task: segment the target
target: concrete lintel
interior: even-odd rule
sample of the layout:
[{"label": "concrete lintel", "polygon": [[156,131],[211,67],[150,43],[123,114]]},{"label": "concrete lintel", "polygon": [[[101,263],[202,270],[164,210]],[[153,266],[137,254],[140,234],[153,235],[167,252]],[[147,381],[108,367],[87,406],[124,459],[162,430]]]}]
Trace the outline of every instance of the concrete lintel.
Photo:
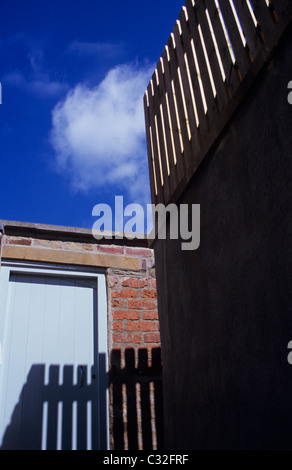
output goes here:
[{"label": "concrete lintel", "polygon": [[4,245],[2,251],[2,259],[14,259],[30,261],[49,262],[53,263],[68,264],[84,266],[92,266],[97,267],[139,270],[140,266],[139,258],[135,257],[130,257],[115,255],[94,253],[78,252],[67,250],[46,249],[23,246],[16,246]]}]

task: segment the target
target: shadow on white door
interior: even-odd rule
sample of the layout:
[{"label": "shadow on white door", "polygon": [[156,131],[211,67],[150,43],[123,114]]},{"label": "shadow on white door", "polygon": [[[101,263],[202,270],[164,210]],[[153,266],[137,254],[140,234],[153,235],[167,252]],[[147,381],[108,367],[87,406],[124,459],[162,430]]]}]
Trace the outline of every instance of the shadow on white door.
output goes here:
[{"label": "shadow on white door", "polygon": [[9,279],[6,314],[3,340],[0,391],[0,449],[86,450],[106,448],[106,355],[99,352],[98,311],[98,280],[83,277],[11,273]]}]

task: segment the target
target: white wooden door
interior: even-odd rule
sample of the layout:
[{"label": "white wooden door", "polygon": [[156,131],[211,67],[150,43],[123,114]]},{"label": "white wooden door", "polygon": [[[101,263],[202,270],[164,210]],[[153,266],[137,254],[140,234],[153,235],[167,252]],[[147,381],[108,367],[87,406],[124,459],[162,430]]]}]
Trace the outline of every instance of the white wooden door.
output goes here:
[{"label": "white wooden door", "polygon": [[0,449],[94,449],[105,448],[105,410],[100,408],[105,405],[105,355],[98,352],[98,305],[97,280],[83,277],[32,273],[10,273],[6,301],[6,309],[2,345],[2,359],[0,381]]}]

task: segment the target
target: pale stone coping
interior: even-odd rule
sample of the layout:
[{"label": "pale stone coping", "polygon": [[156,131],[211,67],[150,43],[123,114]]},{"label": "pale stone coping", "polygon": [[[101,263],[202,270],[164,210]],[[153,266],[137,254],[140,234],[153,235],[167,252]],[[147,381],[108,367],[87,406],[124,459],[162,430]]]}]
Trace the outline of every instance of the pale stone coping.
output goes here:
[{"label": "pale stone coping", "polygon": [[[142,247],[148,248],[147,234],[137,234],[133,240],[130,234],[119,232],[112,232],[112,238],[102,238],[98,240],[94,238],[93,233],[91,229],[54,225],[41,224],[16,221],[2,220],[0,218],[0,222],[4,225],[5,234],[12,236],[18,236],[36,238],[38,237],[47,239],[67,241],[75,241],[83,243],[110,244],[129,246]],[[95,234],[99,234],[96,230]]]},{"label": "pale stone coping", "polygon": [[4,245],[2,249],[2,259],[14,259],[30,261],[35,261],[56,263],[99,267],[125,269],[140,270],[140,259],[137,257],[130,257],[119,255],[104,254],[88,252],[76,252],[68,250],[37,248],[29,246],[22,246]]}]

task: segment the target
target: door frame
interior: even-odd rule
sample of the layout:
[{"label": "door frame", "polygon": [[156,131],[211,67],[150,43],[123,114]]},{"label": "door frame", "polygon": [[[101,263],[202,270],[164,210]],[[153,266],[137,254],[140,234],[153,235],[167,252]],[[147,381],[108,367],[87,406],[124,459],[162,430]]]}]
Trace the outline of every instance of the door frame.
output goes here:
[{"label": "door frame", "polygon": [[[9,285],[11,274],[46,275],[58,277],[86,278],[92,280],[96,283],[96,291],[97,299],[96,299],[97,312],[96,316],[97,328],[98,357],[102,355],[105,359],[105,364],[102,366],[105,367],[105,377],[107,377],[108,371],[108,334],[107,293],[105,269],[83,266],[69,265],[53,263],[32,262],[28,261],[2,259],[0,267],[0,396],[1,394],[2,365],[3,357],[2,353],[3,349],[2,346],[5,335],[5,329],[9,322],[7,317],[9,312],[9,307],[11,299],[9,299],[10,292]],[[98,404],[99,414],[105,416],[105,423],[100,421],[100,432],[101,440],[100,445],[102,449],[109,450],[109,410],[108,387],[108,383],[103,383],[101,387],[105,390],[104,399],[100,399]],[[104,437],[104,425],[106,429]]]}]

